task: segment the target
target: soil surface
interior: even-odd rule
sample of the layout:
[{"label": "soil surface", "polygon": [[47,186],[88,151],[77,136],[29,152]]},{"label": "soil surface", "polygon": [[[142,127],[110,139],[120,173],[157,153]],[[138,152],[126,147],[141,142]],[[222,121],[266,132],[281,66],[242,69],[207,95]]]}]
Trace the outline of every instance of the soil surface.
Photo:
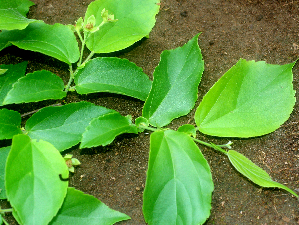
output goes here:
[{"label": "soil surface", "polygon": [[[205,69],[199,89],[198,105],[203,96],[218,79],[241,58],[278,64],[290,63],[299,58],[299,1],[292,0],[162,0],[156,24],[151,33],[149,39],[144,39],[128,49],[117,53],[119,57],[126,58],[140,66],[150,78],[159,61],[161,52],[166,49],[171,49],[181,46],[201,31],[199,42],[205,62]],[[77,145],[69,151],[82,162],[70,180],[70,185],[101,200],[110,207],[128,215],[133,219],[118,223],[123,225],[128,224],[141,225],[145,224],[142,213],[142,195],[145,183],[150,134],[146,132],[137,135],[121,135],[110,146],[79,150]],[[213,195],[211,215],[206,224],[228,224],[232,225],[253,224],[299,224],[299,201],[283,190],[273,189],[262,189],[246,179],[233,169],[226,157],[204,146],[200,147],[211,167],[215,188]],[[273,179],[299,192],[299,157],[298,142],[299,104],[297,103],[288,121],[276,131],[263,137],[248,139],[229,139],[234,142],[233,148],[245,155],[269,173]],[[30,8],[29,17],[43,20],[47,23],[73,24],[79,17],[84,16],[87,7],[91,0],[32,0],[36,5]],[[0,64],[14,64],[24,61],[29,61],[27,72],[45,69],[53,72],[67,81],[68,69],[67,65],[54,59],[41,54],[22,50],[14,47],[10,47],[0,52]],[[135,118],[141,115],[143,102],[135,99],[118,95],[101,93],[82,96],[70,92],[64,102],[76,102],[84,100],[119,111],[123,115],[131,114]],[[9,106],[22,114],[60,101],[45,101],[40,103],[23,104],[19,107]],[[193,116],[195,109],[190,114],[174,121],[169,127],[175,129],[186,123],[194,124]],[[199,135],[200,139],[218,144],[227,143],[227,139]],[[294,68],[294,89],[299,91],[299,63]],[[16,224],[11,216],[6,216],[10,224]],[[2,208],[9,207],[6,201],[0,201]],[[9,141],[1,141],[2,146],[8,145]]]}]

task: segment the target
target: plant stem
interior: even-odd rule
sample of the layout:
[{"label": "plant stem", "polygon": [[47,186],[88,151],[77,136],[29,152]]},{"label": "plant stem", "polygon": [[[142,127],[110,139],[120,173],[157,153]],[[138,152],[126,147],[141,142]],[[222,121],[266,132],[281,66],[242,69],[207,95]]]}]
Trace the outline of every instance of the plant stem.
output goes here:
[{"label": "plant stem", "polygon": [[91,51],[87,58],[85,60],[82,64],[84,64],[90,60],[91,57],[92,59],[92,56],[96,53],[93,51]]},{"label": "plant stem", "polygon": [[9,224],[2,216],[2,220],[5,225],[9,225]]},{"label": "plant stem", "polygon": [[[210,147],[225,154],[226,156],[227,154],[227,152],[220,147],[220,144],[219,146],[217,145],[216,145],[202,141],[195,138],[192,138],[194,141],[206,146]],[[223,146],[222,144],[221,146]]]},{"label": "plant stem", "polygon": [[73,71],[72,66],[70,63],[69,69],[70,73],[70,77],[67,85],[66,86],[64,91],[67,92],[68,92],[69,89],[72,82],[74,78],[74,72]]},{"label": "plant stem", "polygon": [[7,209],[0,209],[0,213],[2,213],[13,212],[13,209],[11,208]]}]

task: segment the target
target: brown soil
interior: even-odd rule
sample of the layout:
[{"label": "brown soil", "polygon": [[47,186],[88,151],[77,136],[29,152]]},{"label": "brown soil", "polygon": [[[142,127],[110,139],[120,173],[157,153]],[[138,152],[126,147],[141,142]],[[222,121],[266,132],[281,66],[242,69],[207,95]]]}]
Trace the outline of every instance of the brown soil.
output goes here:
[{"label": "brown soil", "polygon": [[[175,48],[184,44],[200,31],[199,43],[205,60],[205,69],[199,89],[199,98],[197,105],[208,90],[223,74],[241,58],[258,61],[263,60],[269,63],[284,64],[295,61],[299,55],[299,1],[295,0],[163,0],[156,24],[148,39],[143,40],[127,50],[117,53],[119,57],[126,58],[140,66],[151,77],[163,50]],[[145,224],[142,213],[142,195],[145,183],[149,146],[149,132],[138,135],[121,135],[110,146],[79,150],[77,146],[70,150],[82,163],[70,180],[70,185],[96,197],[112,208],[127,214],[133,219],[118,224]],[[286,192],[276,189],[262,189],[246,179],[233,169],[227,158],[201,145],[200,147],[211,166],[215,187],[213,195],[211,216],[205,224],[231,224],[299,224],[299,201]],[[278,181],[299,192],[299,161],[298,138],[299,104],[297,103],[289,120],[276,131],[263,137],[250,139],[233,139],[235,149],[245,155],[268,172],[274,180]],[[91,0],[31,0],[37,4],[30,9],[29,17],[43,20],[48,23],[73,24],[76,19],[84,15],[86,9]],[[59,61],[39,54],[10,47],[0,53],[0,64],[18,63],[25,60],[29,61],[28,72],[43,69],[49,70],[66,79],[67,75],[67,66]],[[92,94],[83,97],[71,92],[64,101],[69,102],[85,100],[119,111],[123,115],[131,114],[135,118],[141,115],[143,102],[130,98],[112,94]],[[41,103],[25,104],[15,109],[23,113],[57,102],[55,101],[46,101]],[[170,127],[175,129],[182,124],[189,123],[193,124],[194,109],[189,115],[173,121]],[[200,135],[201,139],[221,144],[225,143],[229,140]],[[294,68],[294,89],[298,91],[299,68],[298,63]],[[1,207],[7,207],[7,202],[1,201]],[[11,224],[14,224],[12,217],[7,217]],[[9,142],[0,142],[3,146]]]}]

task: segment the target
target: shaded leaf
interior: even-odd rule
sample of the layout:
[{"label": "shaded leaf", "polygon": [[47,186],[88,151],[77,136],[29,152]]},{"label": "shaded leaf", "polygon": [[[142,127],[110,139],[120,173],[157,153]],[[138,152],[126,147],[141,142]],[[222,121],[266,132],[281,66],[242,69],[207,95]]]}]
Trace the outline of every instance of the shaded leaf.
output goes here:
[{"label": "shaded leaf", "polygon": [[25,128],[31,138],[36,139],[41,139],[47,141],[51,143],[60,151],[67,149],[79,143],[82,139],[82,135],[85,131],[85,129],[89,124],[91,120],[102,115],[108,114],[115,111],[98,106],[88,102],[80,102],[78,103],[71,103],[63,106],[42,108],[39,112],[34,114],[31,118],[27,120]]},{"label": "shaded leaf", "polygon": [[64,92],[64,84],[61,78],[54,74],[49,71],[44,70],[40,71],[37,71],[33,73],[28,74],[24,77],[21,78],[14,84],[12,89],[8,93],[4,100],[3,104],[7,104],[27,102],[35,102],[44,100],[49,99],[61,99],[66,96],[66,92]]},{"label": "shaded leaf", "polygon": [[47,142],[40,140],[39,141],[31,140],[27,135],[19,134],[21,135],[14,136],[10,152],[7,160],[5,180],[7,197],[18,216],[20,221],[24,224],[39,225],[48,224],[53,217],[55,216],[62,204],[67,191],[68,182],[61,181],[59,178],[59,174],[63,174],[63,177],[68,177],[68,169],[63,158],[54,146]]},{"label": "shaded leaf", "polygon": [[242,174],[253,182],[260,186],[265,187],[275,187],[283,189],[289,192],[295,196],[298,197],[298,195],[293,191],[284,185],[281,184],[272,180],[268,173],[256,165],[250,160],[248,159],[243,155],[233,150],[229,150],[227,153],[229,159],[233,166]]},{"label": "shaded leaf", "polygon": [[96,0],[89,5],[85,15],[85,22],[90,16],[94,15],[96,19],[95,27],[102,23],[103,19],[101,15],[103,9],[105,8],[109,14],[113,14],[117,22],[109,22],[105,24],[96,32],[91,34],[87,40],[87,47],[92,51],[99,53],[105,53],[117,51],[125,48],[140,40],[149,34],[155,23],[155,16],[159,10],[159,0],[105,0],[107,1]]},{"label": "shaded leaf", "polygon": [[200,49],[197,42],[199,34],[182,47],[172,50],[166,50],[161,55],[161,60],[159,64],[156,68],[153,75],[154,77],[152,88],[146,101],[143,110],[143,117],[149,119],[150,124],[154,126],[161,127],[167,125],[175,118],[188,114],[193,107],[197,99],[198,86],[203,72],[204,66]]},{"label": "shaded leaf", "polygon": [[10,146],[8,147],[4,147],[0,148],[0,199],[6,199],[5,181],[5,170],[6,162],[9,152],[11,148]]},{"label": "shaded leaf", "polygon": [[138,133],[137,128],[133,123],[132,125],[131,119],[123,116],[119,113],[115,111],[111,112],[112,113],[102,115],[99,117],[92,120],[90,124],[86,129],[83,135],[81,142],[80,148],[84,148],[97,146],[101,145],[104,146],[110,144],[115,138],[117,136],[123,133]]},{"label": "shaded leaf", "polygon": [[14,135],[22,133],[21,128],[20,130],[21,122],[21,116],[17,111],[9,110],[4,108],[0,110],[0,140],[5,139],[11,139]]},{"label": "shaded leaf", "polygon": [[197,146],[189,136],[183,133],[170,130],[154,132],[151,136],[150,145],[150,152],[146,183],[143,199],[143,211],[147,224],[183,224],[194,225],[203,224],[210,215],[211,203],[211,197],[213,189],[213,182],[209,166]]},{"label": "shaded leaf", "polygon": [[110,58],[96,58],[90,61],[81,69],[78,72],[75,76],[76,91],[80,94],[84,94],[98,92],[105,92],[116,93],[125,95],[140,99],[144,101],[147,97],[151,87],[152,82],[149,79],[147,75],[143,73],[142,69],[126,59],[122,59],[109,57]]},{"label": "shaded leaf", "polygon": [[85,225],[96,225],[100,224],[107,225],[113,224],[117,222],[130,219],[130,217],[124,214],[117,211],[111,209],[99,200],[94,197],[90,195],[85,194],[82,192],[73,188],[69,188],[64,202],[56,217],[51,221],[50,225],[72,225],[76,224]]},{"label": "shaded leaf", "polygon": [[79,58],[79,52],[78,43],[74,34],[72,30],[68,26],[64,25],[58,23],[53,25],[48,25],[41,21],[37,21],[39,22],[31,23],[23,30],[2,31],[0,34],[0,50],[12,44],[22,49],[29,50],[42,53],[50,56],[69,64],[76,62]]},{"label": "shaded leaf", "polygon": [[12,88],[14,83],[17,82],[18,79],[24,76],[25,76],[26,68],[28,63],[27,62],[23,62],[15,65],[1,65],[1,68],[4,69],[8,69],[4,74],[0,76],[0,105],[3,105],[3,102],[8,93]]},{"label": "shaded leaf", "polygon": [[293,78],[292,69],[294,63],[283,65],[273,65],[262,62],[247,61],[242,59],[220,78],[204,97],[196,111],[195,120],[199,130],[203,133],[210,135],[225,137],[251,137],[263,135],[274,131],[288,119],[294,107],[295,101],[293,86],[292,82]]}]

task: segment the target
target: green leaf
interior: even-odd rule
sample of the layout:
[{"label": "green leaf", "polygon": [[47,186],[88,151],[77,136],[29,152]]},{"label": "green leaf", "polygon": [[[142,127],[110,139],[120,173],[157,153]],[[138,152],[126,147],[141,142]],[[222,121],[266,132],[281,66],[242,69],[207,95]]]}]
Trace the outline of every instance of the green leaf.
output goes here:
[{"label": "green leaf", "polygon": [[88,102],[81,102],[79,103],[71,103],[67,105],[56,107],[49,107],[41,109],[41,110],[33,115],[26,123],[25,129],[27,130],[30,137],[34,139],[41,139],[47,141],[51,143],[60,151],[67,149],[79,143],[82,139],[82,135],[85,131],[85,129],[89,124],[91,120],[102,115],[108,114],[115,111],[98,106]]},{"label": "green leaf", "polygon": [[154,132],[151,136],[149,160],[146,183],[143,199],[143,212],[145,217],[145,221],[150,225],[155,224],[183,224],[194,225],[203,224],[210,215],[211,203],[211,197],[213,189],[213,182],[209,166],[197,146],[189,136],[181,132],[177,132],[172,130]]},{"label": "green leaf", "polygon": [[41,225],[49,223],[51,219],[55,216],[62,204],[67,192],[68,182],[60,181],[59,174],[67,178],[69,173],[64,159],[54,146],[47,142],[40,140],[38,141],[32,140],[26,135],[21,134],[14,137],[6,165],[6,173],[5,177],[7,198],[12,206],[15,210],[22,224]]},{"label": "green leaf", "polygon": [[115,138],[117,136],[123,133],[138,133],[137,128],[133,123],[132,125],[131,119],[123,116],[116,111],[112,111],[111,113],[103,115],[99,117],[92,120],[90,124],[86,129],[83,135],[81,142],[80,148],[84,148],[102,145],[103,146],[110,144]]},{"label": "green leaf", "polygon": [[24,77],[20,78],[16,83],[14,83],[13,87],[8,93],[3,103],[4,104],[20,103],[27,102],[35,102],[44,100],[49,99],[61,99],[66,96],[66,92],[64,92],[64,84],[61,78],[54,74],[49,71],[43,70],[41,71],[37,71],[33,73],[28,74]]},{"label": "green leaf", "polygon": [[20,130],[21,122],[21,116],[18,112],[11,110],[5,109],[5,108],[0,110],[0,140],[5,139],[11,139],[14,135],[22,133],[21,128]]},{"label": "green leaf", "polygon": [[292,69],[295,63],[283,65],[275,65],[267,64],[263,61],[259,62],[249,61],[242,59],[220,78],[204,97],[195,114],[195,121],[200,131],[205,134],[224,137],[241,137],[245,138],[263,135],[274,131],[288,119],[293,109],[295,102],[294,92],[292,82],[293,78]]},{"label": "green leaf", "polygon": [[298,195],[293,191],[287,187],[277,182],[273,181],[266,171],[265,171],[256,165],[250,160],[248,159],[243,155],[233,150],[231,150],[227,152],[227,154],[229,159],[232,164],[236,169],[238,171],[253,182],[258,185],[264,187],[275,187],[283,189],[289,192],[295,196],[298,197]]},{"label": "green leaf", "polygon": [[101,14],[103,9],[108,10],[108,13],[114,15],[114,19],[118,20],[115,22],[107,22],[96,32],[91,34],[87,40],[87,47],[92,51],[99,53],[105,53],[117,51],[125,48],[140,40],[149,34],[155,23],[155,17],[159,10],[159,0],[108,0],[104,1],[100,0],[96,0],[89,5],[85,17],[85,22],[90,16],[94,15],[96,19],[96,26],[100,25],[103,21]]},{"label": "green leaf", "polygon": [[196,138],[196,129],[193,125],[189,124],[185,124],[178,128],[178,131],[181,132],[186,133],[186,134],[195,138]]},{"label": "green leaf", "polygon": [[24,30],[1,31],[0,36],[0,50],[6,47],[10,44],[12,44],[22,49],[29,50],[42,53],[50,56],[69,64],[76,62],[79,58],[79,52],[78,43],[74,34],[72,30],[68,26],[60,24],[48,25],[41,21],[29,24]]},{"label": "green leaf", "polygon": [[107,225],[113,224],[117,222],[130,219],[130,217],[124,214],[117,211],[111,209],[99,200],[92,196],[86,194],[73,188],[69,188],[64,202],[56,217],[51,221],[50,225],[71,225],[75,224],[86,225],[96,225],[100,224]]},{"label": "green leaf", "polygon": [[14,83],[18,81],[17,80],[25,75],[26,69],[28,63],[27,62],[23,62],[15,65],[1,65],[1,68],[4,69],[8,69],[5,74],[1,75],[0,78],[0,105],[3,105],[3,102],[8,93],[12,88]]},{"label": "green leaf", "polygon": [[6,199],[5,181],[5,168],[6,162],[9,152],[11,148],[10,146],[8,147],[4,147],[0,148],[0,199]]},{"label": "green leaf", "polygon": [[96,58],[90,61],[81,69],[78,72],[75,76],[76,91],[80,94],[84,94],[98,92],[105,92],[116,93],[125,95],[137,98],[145,101],[149,93],[152,83],[149,79],[147,75],[143,73],[142,69],[126,59],[112,58]]},{"label": "green leaf", "polygon": [[161,55],[161,60],[159,64],[156,68],[153,75],[154,77],[152,88],[143,108],[143,117],[149,119],[150,124],[154,126],[161,127],[167,125],[175,118],[188,114],[193,107],[197,99],[198,86],[200,81],[204,66],[200,49],[197,42],[199,34],[182,47],[172,50],[166,50]]},{"label": "green leaf", "polygon": [[0,30],[4,30],[22,29],[26,28],[29,23],[36,21],[37,20],[27,19],[26,16],[27,12],[28,14],[29,8],[30,6],[34,5],[34,3],[28,0],[0,0]]}]

